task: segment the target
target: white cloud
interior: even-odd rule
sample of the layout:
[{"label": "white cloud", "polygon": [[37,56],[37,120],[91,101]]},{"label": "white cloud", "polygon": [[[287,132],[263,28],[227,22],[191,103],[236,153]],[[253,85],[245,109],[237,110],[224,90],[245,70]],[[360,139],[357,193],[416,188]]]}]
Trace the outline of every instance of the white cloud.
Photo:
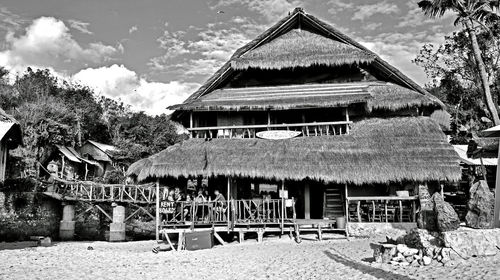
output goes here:
[{"label": "white cloud", "polygon": [[269,22],[274,22],[283,17],[289,12],[290,12],[296,7],[300,6],[301,1],[295,0],[231,0],[221,0],[211,8],[215,9],[236,4],[237,5],[244,5],[251,11],[256,12],[261,15]]},{"label": "white cloud", "polygon": [[67,26],[61,21],[52,17],[42,17],[33,21],[32,24],[25,29],[25,34],[17,37],[11,31],[7,34],[5,40],[8,46],[5,51],[0,52],[0,65],[4,66],[13,71],[22,71],[28,66],[41,68],[48,67],[55,67],[55,65],[65,63],[82,63],[91,62],[98,63],[108,59],[117,52],[116,48],[99,42],[91,43],[87,47],[83,47],[76,41],[72,37]]},{"label": "white cloud", "polygon": [[25,21],[26,20],[22,19],[19,15],[13,13],[6,8],[4,7],[0,7],[0,29],[7,30],[11,30],[19,28]]},{"label": "white cloud", "polygon": [[384,2],[374,4],[362,5],[357,6],[352,18],[354,20],[360,20],[362,21],[376,14],[391,14],[400,12],[400,10],[396,4],[392,3],[388,3],[387,1],[382,1]]},{"label": "white cloud", "polygon": [[138,27],[139,26],[135,25],[129,28],[129,33],[131,34],[137,31],[138,29]]},{"label": "white cloud", "polygon": [[354,3],[350,2],[345,2],[341,0],[332,0],[328,1],[327,5],[331,7],[328,11],[330,14],[335,15],[340,13],[346,10],[347,9],[351,9],[354,7]]},{"label": "white cloud", "polygon": [[72,28],[86,34],[93,34],[90,30],[89,32],[88,26],[91,24],[86,22],[75,20],[68,20],[68,22],[71,28]]},{"label": "white cloud", "polygon": [[[186,31],[181,31],[171,32],[167,29],[164,33],[158,40],[161,48],[165,50],[165,54],[151,59],[148,65],[154,70],[169,72],[182,73],[183,77],[202,76],[211,75],[228,60],[235,50],[247,43],[265,28],[244,16],[232,21],[228,28],[227,23],[208,23],[207,28],[201,29],[191,28]],[[188,37],[197,39],[187,39]]]},{"label": "white cloud", "polygon": [[124,66],[115,64],[108,67],[90,68],[82,70],[73,76],[74,81],[87,85],[92,88],[99,94],[118,100],[131,105],[133,109],[144,111],[149,114],[154,114],[169,113],[166,107],[170,105],[181,103],[200,85],[196,83],[185,83],[174,81],[168,83],[152,82],[140,77],[133,71],[128,69]]}]

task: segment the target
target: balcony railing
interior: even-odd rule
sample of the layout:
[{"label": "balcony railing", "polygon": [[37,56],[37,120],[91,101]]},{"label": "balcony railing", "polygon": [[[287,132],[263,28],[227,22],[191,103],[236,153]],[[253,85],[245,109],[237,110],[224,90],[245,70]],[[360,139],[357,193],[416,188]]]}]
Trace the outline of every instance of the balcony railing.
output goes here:
[{"label": "balcony railing", "polygon": [[281,224],[291,222],[295,219],[295,204],[293,199],[258,199],[236,200],[232,199],[228,201],[186,202],[181,201],[177,202],[161,201],[160,206],[161,219],[163,227],[186,225],[208,225],[227,224],[232,226],[239,225],[262,224]]},{"label": "balcony railing", "polygon": [[337,121],[335,122],[319,122],[305,123],[283,124],[248,125],[234,126],[197,127],[188,129],[190,132],[192,138],[256,138],[256,134],[261,131],[280,130],[284,130],[297,131],[301,132],[300,136],[306,137],[313,136],[338,135],[349,134],[349,130],[352,123],[351,121]]},{"label": "balcony railing", "polygon": [[416,203],[418,198],[415,196],[404,197],[392,196],[376,196],[371,197],[347,197],[346,204],[349,222],[416,222]]}]

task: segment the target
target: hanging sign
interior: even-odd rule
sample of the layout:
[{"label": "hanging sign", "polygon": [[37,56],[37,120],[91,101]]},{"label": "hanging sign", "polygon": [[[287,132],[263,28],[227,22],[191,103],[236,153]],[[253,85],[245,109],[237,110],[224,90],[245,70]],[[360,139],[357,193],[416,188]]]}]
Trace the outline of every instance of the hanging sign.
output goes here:
[{"label": "hanging sign", "polygon": [[159,212],[163,214],[173,214],[175,211],[175,202],[171,201],[163,200],[161,201],[160,202],[160,207]]},{"label": "hanging sign", "polygon": [[256,136],[263,139],[275,140],[288,139],[296,137],[300,135],[302,133],[299,131],[279,130],[271,130],[269,131],[264,131],[258,132],[257,131]]}]

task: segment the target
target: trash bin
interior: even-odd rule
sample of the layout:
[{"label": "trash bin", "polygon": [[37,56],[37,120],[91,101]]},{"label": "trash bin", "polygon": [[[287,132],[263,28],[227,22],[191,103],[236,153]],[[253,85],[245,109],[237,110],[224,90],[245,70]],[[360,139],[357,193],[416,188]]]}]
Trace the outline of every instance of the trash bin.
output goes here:
[{"label": "trash bin", "polygon": [[195,250],[208,249],[212,248],[214,244],[213,237],[213,232],[211,231],[202,231],[198,232],[186,232],[185,235],[185,248],[190,251]]},{"label": "trash bin", "polygon": [[340,216],[342,217],[336,217],[336,227],[339,229],[345,229],[345,223],[346,221],[345,216]]}]

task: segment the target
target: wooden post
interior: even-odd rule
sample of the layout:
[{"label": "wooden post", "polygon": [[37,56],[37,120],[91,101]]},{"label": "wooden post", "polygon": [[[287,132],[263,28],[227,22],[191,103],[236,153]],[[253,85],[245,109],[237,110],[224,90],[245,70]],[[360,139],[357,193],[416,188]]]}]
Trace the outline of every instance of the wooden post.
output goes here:
[{"label": "wooden post", "polygon": [[282,212],[281,219],[281,234],[285,233],[284,232],[284,218],[286,209],[285,209],[284,188],[284,179],[281,183],[282,196],[281,211]]},{"label": "wooden post", "polygon": [[[190,111],[190,125],[189,123],[191,130],[193,127],[193,113],[194,112]],[[193,133],[194,132],[190,131],[190,138],[193,138]]]},{"label": "wooden post", "polygon": [[[227,185],[227,206],[226,210],[227,222],[227,228],[228,232],[229,232],[231,225],[231,220],[229,215],[230,209],[230,205],[231,197],[230,199],[231,191],[230,193],[231,187],[231,178],[232,177],[228,176]],[[223,213],[222,213],[223,215],[225,214]]]},{"label": "wooden post", "polygon": [[160,192],[159,183],[159,179],[157,179],[156,184],[156,240],[158,243],[159,239],[159,235],[160,217]]},{"label": "wooden post", "polygon": [[496,174],[495,195],[494,218],[494,227],[496,228],[500,228],[500,143],[499,141],[498,154],[498,161]]},{"label": "wooden post", "polygon": [[304,186],[304,204],[305,216],[304,214],[305,219],[310,219],[310,205],[311,201],[310,196],[310,187],[308,182],[306,182]]},{"label": "wooden post", "polygon": [[60,156],[62,157],[62,163],[61,176],[60,178],[64,179],[64,173],[65,165],[65,161],[64,156]]},{"label": "wooden post", "polygon": [[[272,124],[271,123],[271,118],[269,110],[267,113],[268,125]],[[268,129],[269,131],[269,126]]]},{"label": "wooden post", "polygon": [[345,208],[346,222],[349,222],[349,207],[348,209],[349,205],[348,196],[347,188],[347,184],[345,184]]},{"label": "wooden post", "polygon": [[[346,116],[346,120],[347,122],[351,121],[349,119],[348,107],[347,106],[345,112]],[[349,134],[349,124],[346,124],[346,134]]]}]

